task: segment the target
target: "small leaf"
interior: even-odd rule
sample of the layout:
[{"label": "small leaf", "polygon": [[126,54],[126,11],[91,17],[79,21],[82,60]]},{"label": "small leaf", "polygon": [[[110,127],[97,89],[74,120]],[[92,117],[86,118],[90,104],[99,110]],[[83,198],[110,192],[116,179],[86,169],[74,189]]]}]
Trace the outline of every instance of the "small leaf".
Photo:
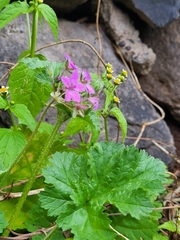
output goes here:
[{"label": "small leaf", "polygon": [[100,92],[98,91],[102,90],[103,86],[104,88],[104,83],[96,74],[92,73],[90,73],[92,80],[92,85],[95,91],[96,92]]},{"label": "small leaf", "polygon": [[46,4],[39,4],[38,7],[38,9],[48,23],[51,29],[56,41],[58,41],[58,22],[57,17],[54,11],[51,7]]},{"label": "small leaf", "polygon": [[7,101],[0,96],[0,109],[5,109],[8,105],[7,106]]},{"label": "small leaf", "polygon": [[20,124],[24,124],[28,126],[31,130],[32,131],[34,130],[36,126],[36,122],[34,118],[32,116],[30,112],[27,107],[23,104],[16,104],[14,105],[10,108],[11,110],[18,119],[18,120]]},{"label": "small leaf", "polygon": [[159,234],[155,234],[153,237],[153,240],[169,240],[169,238],[168,237],[163,235],[160,233]]},{"label": "small leaf", "polygon": [[167,221],[169,222],[165,222],[159,226],[159,229],[164,229],[168,230],[172,232],[176,232],[177,231],[176,224],[172,221]]},{"label": "small leaf", "polygon": [[91,111],[89,114],[84,117],[84,121],[85,120],[89,123],[87,127],[86,126],[86,131],[91,131],[92,133],[91,142],[90,140],[91,144],[97,142],[98,139],[100,134],[101,126],[100,117],[100,113],[97,111]]},{"label": "small leaf", "polygon": [[25,145],[26,143],[26,139],[22,133],[21,132],[10,129],[2,129],[4,128],[0,129],[0,170],[0,174],[8,170],[18,155]]},{"label": "small leaf", "polygon": [[42,68],[46,69],[45,68],[51,63],[47,61],[43,61],[41,60],[37,57],[33,58],[24,58],[19,61],[20,62],[22,62],[23,63],[31,69],[37,69]]},{"label": "small leaf", "polygon": [[0,233],[2,233],[6,226],[7,228],[8,224],[8,222],[7,224],[6,219],[3,212],[1,210],[0,213]]},{"label": "small leaf", "polygon": [[122,143],[124,143],[127,133],[127,122],[124,116],[121,111],[118,107],[115,107],[110,110],[110,114],[114,115],[116,118],[117,119],[122,131]]},{"label": "small leaf", "polygon": [[42,109],[50,98],[50,93],[52,90],[51,86],[47,84],[43,84],[37,81],[36,76],[37,72],[35,70],[31,69],[23,63],[19,63],[18,66],[11,71],[9,80],[8,85],[9,83],[9,89],[11,97],[11,100],[15,102],[17,104],[23,104],[27,106],[33,117],[37,116],[37,115]]},{"label": "small leaf", "polygon": [[75,118],[71,118],[71,119],[68,123],[62,135],[62,137],[72,136],[81,131],[82,130],[84,130],[88,124],[88,122],[83,118],[77,117]]},{"label": "small leaf", "polygon": [[0,3],[0,12],[1,10],[1,9],[5,7],[5,6],[9,4],[10,0],[1,0]]},{"label": "small leaf", "polygon": [[[112,225],[116,230],[122,234],[127,238],[131,240],[144,239],[148,240],[152,240],[154,235],[158,233],[158,221],[161,217],[161,213],[160,215],[159,212],[154,211],[147,217],[143,217],[139,220],[136,219],[131,217],[130,215],[125,216],[121,215],[122,216],[116,216],[112,217]],[[118,237],[117,237],[116,239],[122,239]]]},{"label": "small leaf", "polygon": [[6,25],[11,21],[20,15],[23,14],[27,13],[33,10],[29,6],[26,2],[22,2],[18,1],[19,2],[14,2],[8,5],[4,8],[0,14],[0,29],[4,27]]}]

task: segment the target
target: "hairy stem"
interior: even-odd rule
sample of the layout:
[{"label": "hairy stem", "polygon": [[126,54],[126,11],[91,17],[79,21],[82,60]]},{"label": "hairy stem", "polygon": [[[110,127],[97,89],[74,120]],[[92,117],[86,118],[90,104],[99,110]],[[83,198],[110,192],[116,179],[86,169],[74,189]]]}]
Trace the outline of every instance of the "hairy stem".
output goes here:
[{"label": "hairy stem", "polygon": [[38,11],[35,9],[33,12],[33,16],[32,31],[31,46],[30,53],[30,57],[31,57],[33,58],[35,53],[36,43],[37,36],[38,22]]},{"label": "hairy stem", "polygon": [[108,132],[107,121],[107,117],[104,117],[104,122],[105,132],[105,136],[107,143],[109,141]]},{"label": "hairy stem", "polygon": [[8,111],[12,124],[15,129],[17,126],[14,118],[11,111],[9,109],[6,111]]},{"label": "hairy stem", "polygon": [[44,117],[51,105],[54,101],[53,99],[47,106],[41,116],[37,124],[35,129],[32,133],[29,139],[28,140],[28,141],[24,147],[14,161],[10,168],[4,175],[0,183],[0,187],[1,189],[4,183],[8,178],[10,174],[10,173],[14,167],[19,161],[22,157],[25,152],[29,146],[32,140],[37,132],[40,125]]},{"label": "hairy stem", "polygon": [[[31,176],[29,180],[25,186],[23,190],[22,195],[17,204],[9,222],[9,226],[8,227],[9,229],[13,228],[14,223],[18,217],[19,214],[28,195],[29,191],[30,191],[35,180],[43,164],[54,141],[56,134],[57,134],[60,127],[64,120],[58,113],[58,115],[57,122],[50,136],[48,137],[47,142],[47,143],[42,150],[40,155],[35,165]],[[8,236],[9,232],[9,231],[7,228],[4,232],[3,236]]]}]

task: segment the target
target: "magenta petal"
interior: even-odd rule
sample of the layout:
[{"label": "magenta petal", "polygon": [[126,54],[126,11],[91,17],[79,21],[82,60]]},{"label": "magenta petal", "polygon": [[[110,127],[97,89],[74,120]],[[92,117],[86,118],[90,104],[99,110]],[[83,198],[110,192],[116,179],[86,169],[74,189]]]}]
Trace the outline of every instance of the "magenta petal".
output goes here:
[{"label": "magenta petal", "polygon": [[79,103],[81,101],[80,94],[78,92],[71,90],[66,90],[65,99],[66,102],[68,102],[72,100]]},{"label": "magenta petal", "polygon": [[76,65],[75,65],[73,61],[72,63],[70,56],[66,53],[65,52],[64,56],[66,60],[67,62],[68,60],[68,68],[71,69],[78,69]]},{"label": "magenta petal", "polygon": [[64,85],[68,88],[70,85],[70,79],[66,76],[62,76],[61,79]]},{"label": "magenta petal", "polygon": [[85,69],[83,72],[83,77],[86,81],[91,82],[92,80],[89,72]]},{"label": "magenta petal", "polygon": [[67,61],[71,61],[70,56],[66,53],[64,53],[64,56]]},{"label": "magenta petal", "polygon": [[93,105],[93,109],[96,110],[98,109],[99,105],[99,98],[97,97],[91,97],[88,99]]},{"label": "magenta petal", "polygon": [[80,83],[79,84],[78,82],[76,86],[74,86],[74,90],[78,92],[83,92],[85,89],[84,84]]},{"label": "magenta petal", "polygon": [[85,84],[85,87],[87,91],[91,94],[94,94],[95,93],[94,89],[91,85],[87,84]]},{"label": "magenta petal", "polygon": [[71,84],[77,84],[79,79],[79,74],[77,70],[74,70],[74,71],[71,75],[69,79],[70,79]]}]

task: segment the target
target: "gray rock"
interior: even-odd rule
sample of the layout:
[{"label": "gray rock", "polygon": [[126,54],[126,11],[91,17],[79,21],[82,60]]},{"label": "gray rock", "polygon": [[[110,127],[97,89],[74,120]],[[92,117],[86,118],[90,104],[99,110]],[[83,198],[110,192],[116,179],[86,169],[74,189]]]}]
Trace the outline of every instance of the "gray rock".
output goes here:
[{"label": "gray rock", "polygon": [[[118,92],[121,102],[121,108],[128,122],[128,137],[125,144],[133,144],[141,129],[141,125],[145,122],[159,118],[159,115],[153,107],[139,92],[134,85],[130,75],[127,80],[119,87]],[[48,48],[41,51],[48,59],[55,61],[64,61],[64,52],[67,52],[75,63],[81,68],[85,68],[89,71],[97,72],[97,67],[98,59],[94,52],[86,45],[82,43],[68,43],[64,44],[56,45],[54,47]],[[150,139],[152,138],[165,143],[170,146],[169,150],[174,153],[175,149],[172,136],[164,120],[158,123],[147,127],[143,135],[144,140],[139,141],[138,147],[146,150],[154,156],[162,159],[166,164],[170,163],[172,159],[155,146]],[[27,47],[26,43],[27,33],[25,29],[25,20],[23,15],[12,23],[20,27],[20,30],[12,35],[0,36],[1,44],[3,41],[3,48],[0,49],[0,55],[4,61],[3,56],[7,60],[15,62],[18,55]],[[81,39],[90,43],[98,50],[99,48],[98,42],[96,38],[96,28],[94,24],[85,24],[75,23],[59,20],[60,32],[60,36],[63,35],[65,39],[76,38]],[[114,69],[114,74],[118,74],[124,67],[115,54],[111,43],[102,30],[101,31],[101,35],[103,51],[103,57],[106,62],[112,62]],[[48,26],[45,24],[45,33],[38,33],[38,47],[42,46],[53,41],[52,35]],[[109,124],[110,140],[116,139],[117,129],[117,121],[113,118],[109,118]],[[49,122],[54,122],[55,115],[51,110],[46,117]],[[12,44],[9,44],[10,39],[13,39]],[[101,70],[104,71],[104,69],[101,64]],[[103,133],[100,138],[104,138]],[[5,51],[7,55],[5,57],[4,52]]]},{"label": "gray rock", "polygon": [[[128,16],[123,12],[119,9],[115,7],[115,6],[111,0],[103,0],[101,3],[101,8],[100,13],[101,21],[106,32],[110,38],[121,52],[124,57],[128,62],[132,61],[134,69],[137,73],[145,75],[150,71],[155,61],[156,57],[154,53],[151,48],[149,48],[143,43],[139,37],[139,32],[135,29]],[[97,0],[92,0],[93,10],[97,4]]]},{"label": "gray rock", "polygon": [[126,6],[138,14],[140,18],[150,25],[152,27],[164,27],[169,23],[173,21],[179,17],[180,1],[180,0],[143,0],[145,1],[139,0],[114,0],[114,1],[123,3]]},{"label": "gray rock", "polygon": [[146,28],[146,32],[144,36],[144,41],[151,47],[152,47],[157,57],[156,62],[148,76],[140,76],[140,81],[143,89],[156,101],[167,108],[170,112],[172,114],[173,118],[180,122],[180,63],[179,58],[180,40],[180,18],[163,29],[154,29],[154,30],[149,27]]},{"label": "gray rock", "polygon": [[48,4],[50,6],[54,9],[55,9],[57,13],[63,14],[68,13],[75,9],[78,6],[88,1],[86,0],[44,0],[44,3]]}]

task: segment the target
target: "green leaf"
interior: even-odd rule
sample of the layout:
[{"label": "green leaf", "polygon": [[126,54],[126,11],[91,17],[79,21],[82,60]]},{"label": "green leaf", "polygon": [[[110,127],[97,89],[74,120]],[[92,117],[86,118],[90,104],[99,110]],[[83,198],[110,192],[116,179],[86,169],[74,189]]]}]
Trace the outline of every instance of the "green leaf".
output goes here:
[{"label": "green leaf", "polygon": [[0,213],[0,233],[2,233],[6,226],[7,228],[8,224],[8,222],[7,224],[6,219],[3,212],[1,210]]},{"label": "green leaf", "polygon": [[43,84],[37,81],[36,76],[37,72],[35,70],[31,69],[23,63],[20,63],[17,67],[12,70],[10,75],[9,82],[9,89],[11,97],[11,101],[12,100],[17,104],[23,104],[27,106],[33,117],[37,116],[37,115],[42,109],[50,98],[50,93],[53,89],[47,84]]},{"label": "green leaf", "polygon": [[176,232],[177,230],[176,224],[172,221],[167,221],[169,222],[166,222],[160,225],[159,228],[160,229],[164,229],[168,230],[172,232]]},{"label": "green leaf", "polygon": [[169,240],[169,238],[168,237],[163,235],[160,233],[159,234],[155,234],[153,237],[153,240]]},{"label": "green leaf", "polygon": [[0,12],[1,10],[1,9],[5,7],[5,6],[9,4],[10,0],[1,0],[0,3]]},{"label": "green leaf", "polygon": [[102,91],[102,89],[104,86],[104,82],[95,74],[94,73],[90,73],[92,80],[92,84],[91,84],[93,87],[95,91],[95,92],[99,92],[101,89]]},{"label": "green leaf", "polygon": [[62,135],[62,137],[72,136],[81,131],[82,130],[84,130],[88,124],[88,123],[85,119],[80,117],[75,117],[77,118],[71,118],[66,127]]},{"label": "green leaf", "polygon": [[33,58],[24,58],[19,61],[20,62],[22,62],[23,63],[31,69],[35,69],[44,68],[44,69],[50,65],[50,62],[48,61],[41,60],[37,57]]},{"label": "green leaf", "polygon": [[0,170],[0,174],[8,170],[18,155],[25,145],[26,143],[26,139],[22,133],[21,132],[10,129],[0,129]]},{"label": "green leaf", "polygon": [[32,7],[31,9],[28,4],[26,2],[22,2],[18,1],[19,2],[14,2],[8,5],[4,8],[0,14],[0,29],[4,27],[6,25],[11,21],[17,17],[22,14],[28,13],[28,12],[32,11]]},{"label": "green leaf", "polygon": [[46,4],[39,4],[38,7],[38,9],[48,23],[51,29],[56,41],[58,41],[58,20],[56,15],[54,11],[51,7]]},{"label": "green leaf", "polygon": [[32,131],[34,130],[36,126],[36,122],[34,118],[32,116],[30,112],[27,107],[23,104],[16,104],[14,105],[10,108],[11,110],[18,119],[18,120],[20,124],[24,124],[28,126],[31,130]]},{"label": "green leaf", "polygon": [[7,101],[0,96],[0,109],[4,109],[8,106]]},{"label": "green leaf", "polygon": [[[158,212],[154,211],[147,217],[143,217],[139,220],[136,219],[131,217],[130,215],[124,216],[116,216],[112,217],[112,221],[113,221],[112,225],[118,232],[122,234],[127,238],[131,240],[144,239],[148,240],[152,240],[154,235],[158,233],[158,219],[162,218],[161,217],[161,213],[160,215]],[[116,237],[117,240],[122,239],[124,238],[119,237]]]},{"label": "green leaf", "polygon": [[127,133],[127,122],[124,116],[121,111],[118,107],[115,107],[111,109],[109,113],[115,116],[116,118],[117,119],[122,131],[122,143],[124,143]]},{"label": "green leaf", "polygon": [[91,111],[89,114],[84,117],[84,121],[85,120],[90,124],[86,127],[86,131],[91,131],[92,133],[91,141],[90,142],[91,144],[97,142],[98,139],[100,134],[101,126],[100,117],[100,113],[97,111]]},{"label": "green leaf", "polygon": [[112,93],[114,92],[110,92],[106,89],[104,89],[104,92],[106,96],[106,99],[104,105],[103,113],[107,114],[108,110],[109,107],[113,99],[114,94]]},{"label": "green leaf", "polygon": [[[28,231],[31,232],[33,232],[37,230],[41,227],[42,228],[50,228],[54,223],[55,219],[47,216],[47,212],[43,209],[40,206],[39,202],[34,204],[33,204],[32,208],[28,212],[28,217],[25,223],[26,226]],[[63,240],[64,238],[62,233],[59,229],[55,236],[58,237],[55,239]],[[35,240],[39,240],[44,239],[44,234],[43,231],[41,235],[34,236],[32,239]],[[52,236],[51,240],[55,240],[54,236]]]},{"label": "green leaf", "polygon": [[166,167],[161,161],[147,155],[145,151],[139,151],[133,146],[125,147],[114,142],[105,143],[101,142],[94,145],[87,154],[77,155],[74,153],[62,153],[56,152],[50,160],[50,164],[43,171],[46,183],[50,185],[45,191],[40,193],[41,206],[48,210],[48,215],[57,217],[56,223],[64,230],[71,229],[75,235],[75,239],[114,239],[114,232],[109,228],[110,221],[107,217],[107,213],[104,212],[104,204],[109,203],[116,207],[121,214],[125,216],[130,216],[130,219],[141,220],[149,217],[153,210],[155,201],[158,195],[164,191],[163,183],[166,183]]}]

